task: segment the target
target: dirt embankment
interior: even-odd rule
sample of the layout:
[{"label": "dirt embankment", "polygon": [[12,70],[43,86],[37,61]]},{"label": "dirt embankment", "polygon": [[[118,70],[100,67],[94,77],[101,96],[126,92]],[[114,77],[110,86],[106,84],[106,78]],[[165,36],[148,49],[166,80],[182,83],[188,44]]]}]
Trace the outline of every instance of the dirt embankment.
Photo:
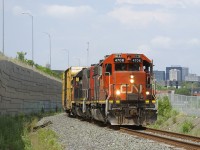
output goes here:
[{"label": "dirt embankment", "polygon": [[183,114],[179,114],[176,116],[174,116],[170,118],[165,122],[159,126],[159,129],[170,131],[174,132],[187,134],[200,137],[200,117],[192,116],[187,116]]}]

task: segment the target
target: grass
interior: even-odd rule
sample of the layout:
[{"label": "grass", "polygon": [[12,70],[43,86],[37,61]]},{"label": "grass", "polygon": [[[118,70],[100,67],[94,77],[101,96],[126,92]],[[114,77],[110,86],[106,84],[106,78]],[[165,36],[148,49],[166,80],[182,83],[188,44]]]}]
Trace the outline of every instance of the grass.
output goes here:
[{"label": "grass", "polygon": [[17,52],[17,60],[18,60],[23,63],[33,67],[34,65],[36,69],[41,71],[47,74],[56,78],[61,79],[61,75],[51,70],[50,68],[41,66],[42,65],[35,64],[33,60],[29,60],[25,58],[25,55],[28,53],[24,52]]},{"label": "grass", "polygon": [[[62,146],[57,143],[57,138],[58,138],[54,131],[47,129],[40,129],[38,132],[39,145],[41,145],[45,148],[43,149],[54,150],[59,150],[63,149]],[[46,144],[44,144],[42,143],[46,142]]]},{"label": "grass", "polygon": [[36,68],[37,69],[51,76],[55,77],[59,79],[61,79],[61,74],[59,74],[46,67],[40,66],[42,65],[35,64],[34,65]]},{"label": "grass", "polygon": [[178,113],[177,111],[173,110],[169,100],[167,97],[163,97],[165,98],[159,100],[158,103],[158,118],[154,125],[150,125],[150,127],[158,129],[167,130],[171,130],[169,131],[175,132],[187,134],[196,136],[200,136],[200,130],[198,122],[199,118],[195,116],[186,116],[183,114]]},{"label": "grass", "polygon": [[[36,133],[32,132],[35,125],[38,121],[40,119],[45,116],[53,115],[56,113],[46,113],[44,114],[36,114],[27,116],[22,114],[17,116],[0,116],[0,150],[51,150],[62,150],[62,148],[57,141],[57,137],[54,131],[43,129],[39,129]],[[39,142],[40,144],[39,145],[34,141],[41,141]]]},{"label": "grass", "polygon": [[63,147],[57,142],[57,138],[58,138],[55,132],[51,130],[47,129],[40,129],[36,132],[33,132],[29,134],[29,137],[31,141],[33,150],[63,150]]},{"label": "grass", "polygon": [[26,59],[25,56],[26,56],[26,52],[17,52],[17,56],[16,59],[6,57],[6,56],[1,53],[0,54],[0,59],[3,58],[7,60],[14,61],[14,62],[20,64],[18,63],[23,64],[24,68],[26,65],[26,67],[28,66],[33,67],[38,70],[38,71],[43,73],[46,74],[47,74],[60,80],[62,76],[62,74],[52,71],[50,68],[41,66],[41,65],[35,63],[34,61]]},{"label": "grass", "polygon": [[172,119],[173,124],[174,124],[178,121],[177,120],[176,116],[173,116]]},{"label": "grass", "polygon": [[30,149],[31,149],[31,145],[30,140],[27,139],[27,133],[24,127],[24,122],[26,122],[25,118],[20,116],[13,117],[9,116],[1,116],[0,119],[0,149],[3,150],[22,150],[26,148],[27,150]]},{"label": "grass", "polygon": [[191,135],[195,136],[199,136],[200,138],[200,128],[197,128],[190,132],[191,133]]},{"label": "grass", "polygon": [[158,102],[158,111],[157,122],[156,120],[155,124],[149,126],[157,129],[162,125],[164,125],[162,124],[168,120],[168,119],[172,117],[173,119],[174,117],[173,122],[176,122],[176,117],[179,113],[175,110],[173,110],[170,102],[168,97],[163,97],[163,99],[159,99]]},{"label": "grass", "polygon": [[192,122],[191,122],[187,120],[185,120],[182,125],[181,128],[181,132],[184,133],[188,133],[192,130],[194,126],[193,126]]}]

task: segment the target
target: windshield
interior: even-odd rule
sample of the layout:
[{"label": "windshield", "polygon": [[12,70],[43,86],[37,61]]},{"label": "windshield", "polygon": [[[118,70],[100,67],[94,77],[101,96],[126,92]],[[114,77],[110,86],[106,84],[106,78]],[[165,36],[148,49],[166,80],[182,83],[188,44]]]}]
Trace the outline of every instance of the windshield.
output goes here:
[{"label": "windshield", "polygon": [[140,64],[136,63],[132,64],[134,63],[128,64],[122,63],[118,63],[116,64],[115,65],[115,71],[139,71],[140,69]]}]

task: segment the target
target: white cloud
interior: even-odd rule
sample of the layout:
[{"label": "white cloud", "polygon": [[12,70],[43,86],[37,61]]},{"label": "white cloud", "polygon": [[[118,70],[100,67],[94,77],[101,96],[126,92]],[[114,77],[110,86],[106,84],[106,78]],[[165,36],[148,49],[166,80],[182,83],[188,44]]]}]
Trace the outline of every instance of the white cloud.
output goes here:
[{"label": "white cloud", "polygon": [[192,39],[190,39],[187,43],[190,45],[195,46],[199,46],[200,44],[200,39],[194,38]]},{"label": "white cloud", "polygon": [[93,9],[89,6],[86,5],[73,7],[71,6],[55,5],[48,5],[50,6],[45,6],[44,9],[46,14],[51,16],[60,18],[64,16],[70,16],[75,17],[73,16],[81,15],[85,13],[89,13],[93,11]]},{"label": "white cloud", "polygon": [[182,7],[184,8],[188,6],[195,6],[200,5],[200,1],[198,0],[117,0],[117,2],[116,0],[117,4],[138,4],[153,5],[161,5],[167,7]]},{"label": "white cloud", "polygon": [[151,40],[151,45],[155,47],[164,48],[169,48],[171,45],[171,38],[162,36],[158,36],[154,38]]},{"label": "white cloud", "polygon": [[123,24],[130,25],[138,25],[147,26],[148,24],[153,22],[165,24],[171,22],[172,19],[171,15],[161,11],[135,11],[129,7],[119,7],[121,8],[117,8],[107,14],[111,17],[114,18],[119,21]]}]

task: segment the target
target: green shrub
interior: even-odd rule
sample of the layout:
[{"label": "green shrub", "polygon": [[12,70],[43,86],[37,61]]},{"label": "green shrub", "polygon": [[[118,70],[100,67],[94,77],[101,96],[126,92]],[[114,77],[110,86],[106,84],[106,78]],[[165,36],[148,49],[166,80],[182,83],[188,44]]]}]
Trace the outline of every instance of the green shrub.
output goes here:
[{"label": "green shrub", "polygon": [[180,113],[176,110],[172,110],[171,112],[171,116],[175,117],[176,116]]},{"label": "green shrub", "polygon": [[[32,114],[28,115],[20,114],[16,116],[0,116],[0,150],[32,150],[31,140],[29,136],[30,132],[32,132],[33,128],[38,121],[40,119],[45,116],[55,115],[57,113],[46,113],[42,114]],[[57,142],[55,145],[59,145]],[[51,131],[47,132],[50,133],[51,133]],[[51,142],[50,142],[51,144],[53,143]]]},{"label": "green shrub", "polygon": [[186,88],[179,88],[181,89],[176,89],[175,92],[175,94],[186,95],[191,95],[190,89]]},{"label": "green shrub", "polygon": [[166,119],[168,119],[173,116],[177,116],[179,114],[178,111],[172,109],[172,106],[170,102],[168,97],[166,96],[167,97],[163,97],[163,99],[158,100],[158,116],[160,116]]},{"label": "green shrub", "polygon": [[168,119],[169,117],[170,119],[172,108],[171,104],[168,98],[169,97],[164,96],[162,100],[158,100],[158,115],[164,117]]},{"label": "green shrub", "polygon": [[176,122],[176,117],[178,114],[179,113],[175,110],[173,110],[170,102],[167,96],[166,97],[162,97],[164,98],[158,100],[158,113],[157,120],[154,125],[151,126],[154,128],[159,128],[159,126],[163,125],[163,123],[169,119],[169,118],[174,117],[172,121],[175,122]]},{"label": "green shrub", "polygon": [[156,122],[157,125],[159,125],[163,124],[166,119],[163,117],[159,116]]},{"label": "green shrub", "polygon": [[33,66],[34,65],[34,61],[32,60],[26,60],[27,64],[31,66]]},{"label": "green shrub", "polygon": [[51,76],[55,77],[59,79],[61,79],[61,75],[51,70],[50,68],[44,67],[34,63],[34,61],[32,60],[25,59],[25,55],[28,53],[24,52],[20,51],[22,52],[17,52],[17,59],[21,62],[31,66],[35,66],[36,68],[37,69]]},{"label": "green shrub", "polygon": [[193,128],[194,127],[192,123],[192,122],[185,120],[181,127],[181,131],[182,133],[186,133],[190,132]]},{"label": "green shrub", "polygon": [[24,118],[18,117],[5,116],[1,116],[0,119],[0,150],[9,149],[21,150],[26,149],[24,148],[29,146],[25,146],[25,143],[28,143],[28,140],[24,141],[26,139],[22,138],[25,135],[23,123]]},{"label": "green shrub", "polygon": [[17,59],[23,62],[25,61],[25,56],[27,53],[22,51],[21,52],[17,52],[17,56],[18,54]]},{"label": "green shrub", "polygon": [[37,69],[43,72],[55,77],[61,79],[61,75],[55,72],[48,68],[41,66],[37,64],[35,64],[36,69]]},{"label": "green shrub", "polygon": [[173,116],[172,121],[174,125],[177,121],[177,120],[176,116]]}]

